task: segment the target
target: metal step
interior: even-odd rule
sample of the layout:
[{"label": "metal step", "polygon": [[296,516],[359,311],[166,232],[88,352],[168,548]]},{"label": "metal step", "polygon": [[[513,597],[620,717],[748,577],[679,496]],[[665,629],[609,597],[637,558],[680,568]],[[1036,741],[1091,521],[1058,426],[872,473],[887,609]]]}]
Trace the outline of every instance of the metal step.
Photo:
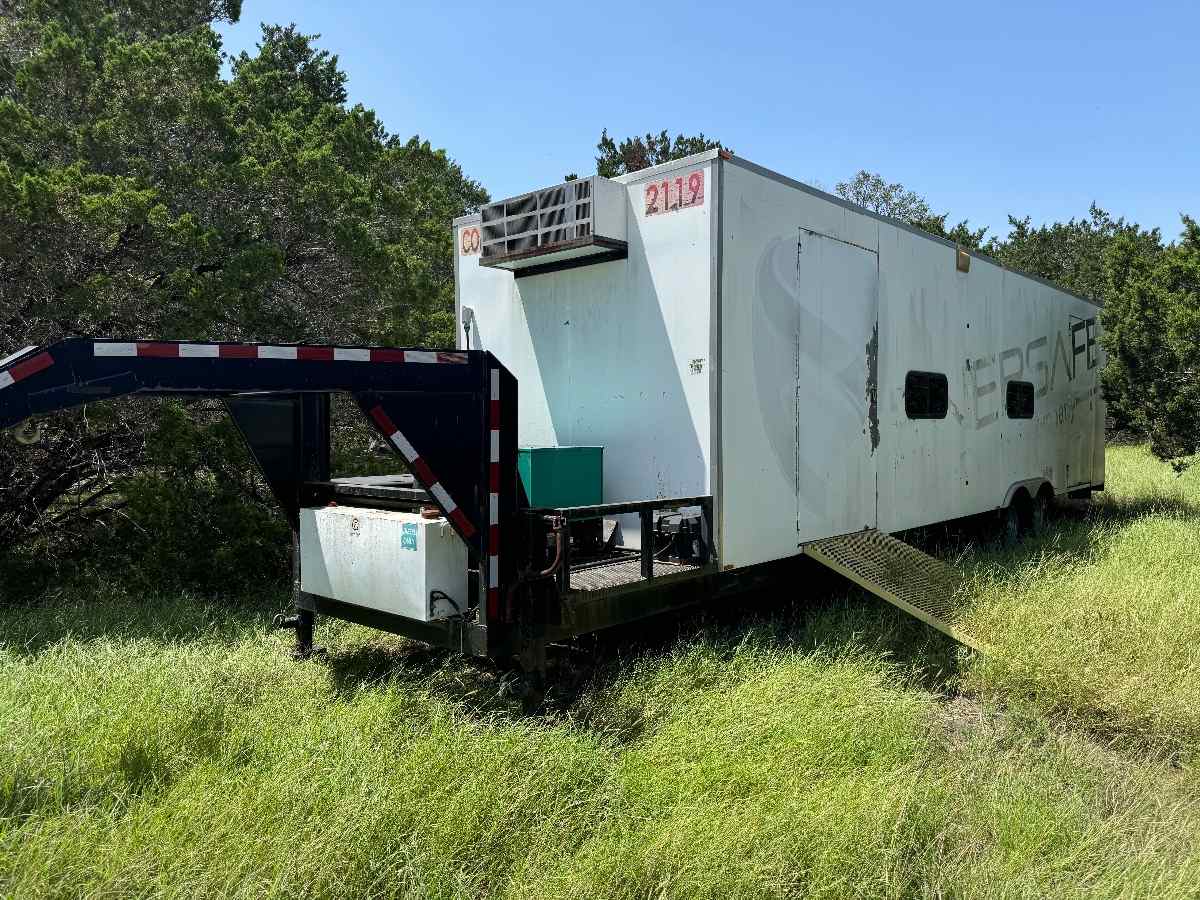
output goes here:
[{"label": "metal step", "polygon": [[851,580],[867,590],[968,647],[983,651],[982,643],[965,630],[960,622],[961,610],[956,600],[961,577],[954,569],[901,540],[873,529],[824,539],[803,545],[804,553]]}]

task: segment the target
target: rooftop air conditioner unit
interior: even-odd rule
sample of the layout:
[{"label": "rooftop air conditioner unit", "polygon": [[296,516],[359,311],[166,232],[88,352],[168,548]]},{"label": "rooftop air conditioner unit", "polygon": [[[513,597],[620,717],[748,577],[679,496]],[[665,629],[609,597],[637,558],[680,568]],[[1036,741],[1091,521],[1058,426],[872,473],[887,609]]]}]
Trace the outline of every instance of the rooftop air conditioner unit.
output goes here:
[{"label": "rooftop air conditioner unit", "polygon": [[601,176],[591,176],[490,204],[481,208],[481,265],[516,270],[563,261],[598,262],[624,257],[627,249],[626,210],[626,187]]}]

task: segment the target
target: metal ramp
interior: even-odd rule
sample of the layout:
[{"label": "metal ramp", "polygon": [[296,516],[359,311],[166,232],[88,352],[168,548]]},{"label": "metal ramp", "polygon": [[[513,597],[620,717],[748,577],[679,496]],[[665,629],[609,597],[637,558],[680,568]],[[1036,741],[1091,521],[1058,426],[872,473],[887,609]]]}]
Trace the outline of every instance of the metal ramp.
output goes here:
[{"label": "metal ramp", "polygon": [[955,600],[961,577],[952,568],[901,540],[873,529],[824,539],[804,545],[804,553],[851,580],[870,592],[963,644],[977,650],[984,650],[983,644],[960,624],[961,610]]}]

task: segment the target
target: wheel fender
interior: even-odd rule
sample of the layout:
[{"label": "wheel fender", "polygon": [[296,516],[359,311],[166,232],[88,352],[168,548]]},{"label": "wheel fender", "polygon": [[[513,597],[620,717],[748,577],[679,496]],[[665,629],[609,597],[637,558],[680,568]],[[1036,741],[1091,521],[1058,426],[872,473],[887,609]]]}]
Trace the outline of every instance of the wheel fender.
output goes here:
[{"label": "wheel fender", "polygon": [[1000,509],[1005,509],[1011,504],[1016,493],[1022,488],[1026,490],[1031,498],[1036,497],[1043,486],[1044,485],[1050,485],[1053,491],[1053,486],[1047,479],[1038,477],[1036,478],[1026,479],[1015,482],[1007,489],[1002,502],[997,508]]}]

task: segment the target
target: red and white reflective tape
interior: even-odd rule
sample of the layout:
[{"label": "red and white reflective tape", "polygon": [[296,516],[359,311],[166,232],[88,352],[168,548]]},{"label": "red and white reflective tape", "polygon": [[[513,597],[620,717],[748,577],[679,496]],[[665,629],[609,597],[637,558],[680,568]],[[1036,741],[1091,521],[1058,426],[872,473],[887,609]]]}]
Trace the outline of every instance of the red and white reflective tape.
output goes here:
[{"label": "red and white reflective tape", "polygon": [[241,359],[310,361],[335,361],[380,363],[465,364],[468,358],[466,353],[458,352],[377,348],[349,348],[321,346],[163,342],[94,342],[95,357],[131,357]]},{"label": "red and white reflective tape", "polygon": [[490,407],[489,524],[487,599],[488,621],[499,618],[499,563],[500,541],[499,513],[500,469],[500,418],[499,369],[490,370]]},{"label": "red and white reflective tape", "polygon": [[6,388],[53,365],[54,361],[49,353],[43,352],[19,363],[4,371],[0,371],[0,389]]},{"label": "red and white reflective tape", "polygon": [[466,515],[442,486],[428,465],[390,419],[382,406],[376,406],[370,410],[371,417],[407,461],[414,476],[425,486],[438,502],[449,519],[457,525],[461,534],[466,538],[472,537],[477,531]]}]

